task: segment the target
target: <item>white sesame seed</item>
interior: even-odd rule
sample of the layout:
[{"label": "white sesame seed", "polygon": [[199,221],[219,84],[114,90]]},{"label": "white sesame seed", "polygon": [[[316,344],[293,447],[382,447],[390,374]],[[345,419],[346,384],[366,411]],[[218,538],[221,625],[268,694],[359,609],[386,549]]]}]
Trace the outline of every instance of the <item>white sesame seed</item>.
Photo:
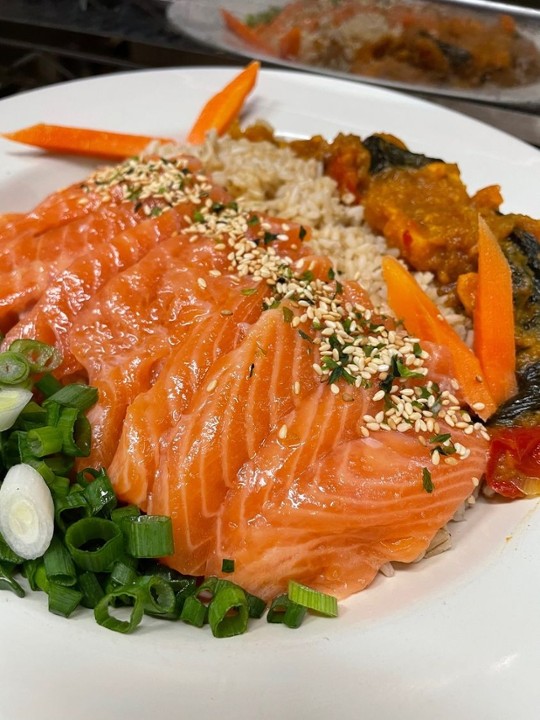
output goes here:
[{"label": "white sesame seed", "polygon": [[207,392],[212,392],[217,386],[217,380],[213,379],[211,382],[207,384],[206,388]]},{"label": "white sesame seed", "polygon": [[385,397],[385,393],[384,390],[380,390],[376,392],[373,397],[373,401],[376,402],[381,400]]},{"label": "white sesame seed", "polygon": [[287,436],[288,432],[288,428],[286,424],[283,424],[280,428],[278,435],[279,438],[281,439],[285,439]]}]

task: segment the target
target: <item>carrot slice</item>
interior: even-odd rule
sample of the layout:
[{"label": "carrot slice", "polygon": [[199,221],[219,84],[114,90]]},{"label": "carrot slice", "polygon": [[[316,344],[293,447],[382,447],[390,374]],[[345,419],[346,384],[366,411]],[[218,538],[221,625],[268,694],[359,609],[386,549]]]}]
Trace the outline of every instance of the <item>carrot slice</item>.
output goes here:
[{"label": "carrot slice", "polygon": [[271,55],[276,54],[272,47],[263,40],[254,29],[250,27],[224,8],[221,8],[221,14],[226,26],[229,30],[243,41],[264,53]]},{"label": "carrot slice", "polygon": [[516,371],[515,334],[511,270],[498,241],[483,218],[479,216],[478,255],[478,274],[476,298],[474,314],[474,350],[481,363],[483,374],[491,394],[499,405],[517,392]]},{"label": "carrot slice", "polygon": [[140,153],[153,140],[157,139],[167,143],[172,141],[164,139],[138,135],[133,135],[89,129],[45,124],[38,124],[10,133],[0,135],[6,139],[40,148],[49,151],[59,153],[66,153],[111,159],[123,159]]},{"label": "carrot slice", "polygon": [[422,340],[429,341],[448,348],[453,359],[454,373],[466,401],[481,418],[486,419],[495,411],[497,406],[488,389],[487,384],[483,378],[480,362],[476,356],[443,317],[435,304],[420,287],[412,275],[393,257],[385,256],[382,262],[383,275],[386,283],[388,295],[388,303],[398,318],[402,319],[408,331]]},{"label": "carrot slice", "polygon": [[216,130],[219,135],[225,132],[239,115],[247,97],[255,85],[260,65],[259,61],[253,61],[247,66],[227,85],[207,102],[187,136],[187,141],[192,144],[199,144],[204,142],[207,133],[211,130]]}]

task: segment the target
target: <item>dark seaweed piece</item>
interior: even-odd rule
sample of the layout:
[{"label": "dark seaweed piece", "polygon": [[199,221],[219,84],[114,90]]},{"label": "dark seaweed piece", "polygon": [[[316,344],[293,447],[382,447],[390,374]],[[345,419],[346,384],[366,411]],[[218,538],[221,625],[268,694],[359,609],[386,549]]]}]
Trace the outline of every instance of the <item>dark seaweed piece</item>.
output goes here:
[{"label": "dark seaweed piece", "polygon": [[373,135],[361,142],[371,155],[371,161],[369,170],[370,174],[375,174],[390,167],[420,168],[435,162],[442,162],[441,160],[433,158],[420,154],[410,152],[379,136]]},{"label": "dark seaweed piece", "polygon": [[490,419],[489,425],[515,426],[529,426],[537,424],[540,418],[540,361],[531,364],[524,368],[518,375],[518,393],[502,405]]},{"label": "dark seaweed piece", "polygon": [[540,358],[540,246],[537,239],[531,234],[525,231],[517,229],[501,242],[502,249],[509,263],[512,274],[513,298],[516,326],[516,339],[517,361],[518,368],[537,362]]}]

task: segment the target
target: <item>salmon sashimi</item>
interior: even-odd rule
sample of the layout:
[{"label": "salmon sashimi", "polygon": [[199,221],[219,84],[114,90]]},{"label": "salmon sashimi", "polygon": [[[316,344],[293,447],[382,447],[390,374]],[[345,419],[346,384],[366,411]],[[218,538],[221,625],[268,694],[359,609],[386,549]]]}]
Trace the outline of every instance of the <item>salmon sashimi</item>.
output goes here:
[{"label": "salmon sashimi", "polygon": [[196,389],[200,387],[209,369],[218,358],[236,347],[246,334],[248,328],[261,315],[263,298],[267,290],[261,283],[254,294],[247,296],[239,293],[235,286],[224,309],[211,314],[205,319],[195,324],[183,341],[174,351],[153,385],[148,391],[140,393],[131,404],[127,411],[119,444],[109,469],[109,473],[118,497],[127,502],[136,504],[146,511],[159,469],[159,458],[168,441],[168,434],[185,411]]},{"label": "salmon sashimi", "polygon": [[[158,216],[147,218],[134,227],[115,235],[110,239],[106,236],[99,236],[90,251],[75,259],[68,267],[53,278],[37,303],[6,336],[3,346],[8,347],[10,342],[17,338],[33,338],[56,346],[63,356],[63,362],[55,372],[56,377],[65,377],[83,369],[70,351],[68,340],[70,328],[75,318],[104,284],[118,273],[142,259],[147,252],[160,242],[182,231],[187,226],[197,206],[193,201],[184,201]],[[228,200],[224,192],[214,185],[208,194],[214,203]]]},{"label": "salmon sashimi", "polygon": [[[314,355],[311,345],[300,338],[295,328],[284,321],[282,309],[265,311],[238,348],[215,362],[195,394],[185,413],[167,437],[149,508],[151,513],[171,515],[173,521],[175,548],[174,567],[188,574],[201,575],[205,573],[207,559],[215,538],[216,521],[228,489],[235,484],[238,470],[258,449],[260,444],[300,397],[319,383],[313,369]],[[295,385],[290,378],[297,378]]]},{"label": "salmon sashimi", "polygon": [[216,195],[219,208],[227,195],[197,171],[201,164],[195,159],[182,156],[172,160],[148,158],[143,162],[130,160],[119,166],[98,171],[83,183],[88,195],[102,197],[101,204],[91,213],[43,233],[29,237],[24,234],[17,236],[0,246],[0,278],[3,282],[0,292],[0,329],[6,332],[21,313],[27,311],[36,301],[52,279],[69,266],[74,259],[88,253],[92,255],[106,245],[120,232],[135,225],[146,218],[158,216],[173,207],[187,203],[185,225],[193,222],[194,207],[208,204],[214,208]]},{"label": "salmon sashimi", "polygon": [[[290,263],[304,252],[299,236],[300,227],[287,225],[287,231],[280,232],[275,222],[258,217],[250,225],[235,208],[226,222],[226,211],[204,213],[183,237],[178,236],[161,244],[130,269],[123,272],[104,286],[78,317],[68,337],[71,351],[88,374],[90,383],[98,387],[100,399],[89,415],[93,427],[94,447],[89,462],[96,467],[109,464],[115,453],[127,408],[139,393],[144,392],[152,386],[173,348],[181,342],[195,322],[200,322],[211,313],[226,306],[232,290],[249,295],[255,293],[262,276],[255,281],[249,276],[249,268],[257,251],[271,258],[275,264]],[[238,256],[228,251],[236,242],[241,246]],[[228,274],[234,264],[237,272]],[[220,230],[222,221],[226,230]]]},{"label": "salmon sashimi", "polygon": [[140,261],[108,282],[77,317],[69,336],[70,350],[87,373],[91,384],[99,389],[99,402],[88,414],[93,427],[93,451],[88,461],[90,465],[107,467],[113,456],[118,442],[126,409],[139,393],[148,389],[156,378],[163,363],[173,349],[189,331],[191,325],[215,310],[229,289],[231,280],[217,277],[204,288],[200,282],[200,273],[226,270],[226,254],[215,251],[213,242],[203,239],[194,244],[185,243],[177,236],[157,246]]},{"label": "salmon sashimi", "polygon": [[[163,161],[150,157],[143,159],[130,159],[119,165],[99,168],[88,177],[49,195],[31,211],[25,214],[3,216],[4,220],[0,219],[0,258],[4,250],[5,243],[16,238],[32,237],[69,223],[94,211],[103,204],[116,203],[133,200],[137,201],[137,196],[140,192],[139,185],[149,167],[153,162],[154,168],[150,170],[151,174],[162,170]],[[185,157],[164,162],[170,164],[179,161],[194,174],[200,171],[201,163],[194,157]],[[173,185],[168,177],[168,186]]]},{"label": "salmon sashimi", "polygon": [[[485,467],[488,442],[483,438],[454,433],[456,440],[466,441],[471,455],[453,465],[441,463],[433,468],[425,448],[414,434],[395,431],[383,432],[364,437],[359,433],[359,424],[369,407],[367,391],[356,390],[354,402],[345,402],[322,385],[286,418],[287,437],[274,430],[261,449],[240,471],[234,489],[230,491],[221,510],[214,554],[207,569],[211,574],[220,572],[222,558],[235,558],[235,573],[231,578],[249,591],[268,599],[286,590],[290,578],[321,591],[344,597],[363,589],[370,583],[381,566],[390,561],[411,562],[421,556],[438,530],[446,524],[473,490]],[[432,490],[428,492],[422,476],[427,465],[431,468]]]},{"label": "salmon sashimi", "polygon": [[0,258],[0,327],[5,333],[13,324],[13,319],[18,317],[31,307],[38,299],[54,276],[65,269],[76,257],[93,252],[94,247],[110,242],[118,233],[133,226],[144,217],[135,210],[133,204],[123,204],[115,206],[104,205],[85,217],[39,235],[31,237],[20,236],[9,243],[11,250]]}]

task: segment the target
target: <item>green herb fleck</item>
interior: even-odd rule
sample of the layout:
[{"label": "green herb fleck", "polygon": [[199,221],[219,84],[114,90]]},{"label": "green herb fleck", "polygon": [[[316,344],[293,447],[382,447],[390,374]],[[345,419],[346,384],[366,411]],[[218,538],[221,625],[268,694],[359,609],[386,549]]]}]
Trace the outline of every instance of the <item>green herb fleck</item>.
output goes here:
[{"label": "green herb fleck", "polygon": [[298,333],[302,339],[306,340],[311,343],[313,343],[313,338],[310,337],[310,336],[300,329],[299,328]]},{"label": "green herb fleck", "polygon": [[241,294],[245,296],[250,296],[254,294],[257,290],[256,286],[251,288],[245,288],[241,290]]},{"label": "green herb fleck", "polygon": [[434,489],[434,485],[432,481],[432,477],[430,471],[424,467],[422,471],[422,479],[423,489],[428,493],[432,493]]},{"label": "green herb fleck", "polygon": [[299,237],[301,241],[305,238],[307,234],[307,230],[301,224],[299,231]]},{"label": "green herb fleck", "polygon": [[196,210],[193,214],[193,218],[195,222],[199,223],[203,223],[205,222],[205,218],[202,212],[198,210]]},{"label": "green herb fleck", "polygon": [[222,572],[226,573],[230,573],[234,572],[235,566],[234,560],[230,559],[223,559],[222,562]]},{"label": "green herb fleck", "polygon": [[294,315],[293,311],[288,307],[283,307],[282,309],[285,322],[287,323],[291,323],[293,319]]}]

